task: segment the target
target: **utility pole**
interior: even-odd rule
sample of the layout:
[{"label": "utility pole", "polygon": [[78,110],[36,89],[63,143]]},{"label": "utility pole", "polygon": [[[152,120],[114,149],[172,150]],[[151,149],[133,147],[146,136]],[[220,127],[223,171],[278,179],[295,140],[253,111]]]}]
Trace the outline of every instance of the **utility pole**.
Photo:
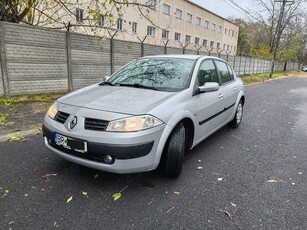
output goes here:
[{"label": "utility pole", "polygon": [[292,3],[295,1],[279,0],[275,0],[275,2],[282,2],[281,10],[279,14],[279,17],[276,30],[277,32],[276,38],[274,46],[272,61],[272,63],[270,75],[269,77],[272,78],[272,77],[274,70],[276,56],[278,47],[279,47],[280,38],[283,31],[282,30],[282,21],[284,14],[286,3],[290,2]]}]

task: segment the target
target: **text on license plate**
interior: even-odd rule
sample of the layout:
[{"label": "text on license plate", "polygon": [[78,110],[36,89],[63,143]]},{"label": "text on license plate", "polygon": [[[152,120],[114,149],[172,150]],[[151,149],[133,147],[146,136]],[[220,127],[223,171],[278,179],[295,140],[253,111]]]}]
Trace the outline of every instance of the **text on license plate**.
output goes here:
[{"label": "text on license plate", "polygon": [[56,133],[54,133],[54,140],[55,144],[63,147],[67,149],[76,151],[77,152],[86,153],[87,151],[87,142],[79,140],[72,138]]}]

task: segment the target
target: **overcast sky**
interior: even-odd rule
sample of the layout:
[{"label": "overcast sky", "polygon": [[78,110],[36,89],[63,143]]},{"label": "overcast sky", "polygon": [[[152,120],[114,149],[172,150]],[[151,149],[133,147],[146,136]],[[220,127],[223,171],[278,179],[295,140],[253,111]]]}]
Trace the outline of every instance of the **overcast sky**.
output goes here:
[{"label": "overcast sky", "polygon": [[[209,10],[225,18],[231,17],[235,17],[246,18],[246,14],[228,0],[191,0],[191,1],[196,3]],[[246,0],[242,1],[238,0],[231,0],[236,3],[241,7],[245,9],[250,8],[251,6],[252,0]]]}]

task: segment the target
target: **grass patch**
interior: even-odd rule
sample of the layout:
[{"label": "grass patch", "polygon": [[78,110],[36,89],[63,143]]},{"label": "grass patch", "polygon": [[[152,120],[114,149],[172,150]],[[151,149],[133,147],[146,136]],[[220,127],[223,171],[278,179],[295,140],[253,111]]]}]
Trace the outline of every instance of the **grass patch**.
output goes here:
[{"label": "grass patch", "polygon": [[[247,86],[253,84],[262,83],[267,81],[271,78],[269,78],[270,73],[260,73],[262,74],[249,75],[241,76],[241,78],[245,86]],[[289,75],[285,72],[274,72],[272,76],[272,79]]]},{"label": "grass patch", "polygon": [[42,95],[33,95],[25,96],[7,97],[0,97],[0,107],[10,108],[14,108],[16,107],[18,103],[25,102],[47,102],[56,100],[58,98],[64,94],[44,94]]},{"label": "grass patch", "polygon": [[6,117],[7,119],[8,114],[6,114],[0,113],[0,125],[4,125],[6,122]]}]

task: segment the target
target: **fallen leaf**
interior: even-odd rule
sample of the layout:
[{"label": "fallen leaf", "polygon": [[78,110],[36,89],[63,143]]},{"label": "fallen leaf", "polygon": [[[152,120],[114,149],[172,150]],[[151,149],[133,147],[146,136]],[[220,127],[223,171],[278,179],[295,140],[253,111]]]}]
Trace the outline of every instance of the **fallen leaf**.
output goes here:
[{"label": "fallen leaf", "polygon": [[99,174],[95,174],[94,177],[96,180],[98,178]]},{"label": "fallen leaf", "polygon": [[304,173],[300,172],[297,174],[301,175]]},{"label": "fallen leaf", "polygon": [[232,207],[236,208],[238,206],[236,204],[231,202]]},{"label": "fallen leaf", "polygon": [[30,195],[28,194],[23,195],[26,197],[27,197]]},{"label": "fallen leaf", "polygon": [[49,173],[51,174],[47,174],[40,177],[43,179],[48,180],[48,177],[53,176],[58,176],[58,174],[56,173]]},{"label": "fallen leaf", "polygon": [[26,139],[22,139],[21,142],[26,142],[28,140]]},{"label": "fallen leaf", "polygon": [[1,199],[8,195],[10,191],[9,190],[5,190],[5,191],[2,197],[1,198]]},{"label": "fallen leaf", "polygon": [[82,195],[88,198],[88,193],[83,191],[82,192],[81,191]]},{"label": "fallen leaf", "polygon": [[10,221],[12,222],[9,222],[9,226],[10,225],[14,224],[14,221]]},{"label": "fallen leaf", "polygon": [[232,214],[228,211],[225,210],[223,211],[228,218],[232,219]]},{"label": "fallen leaf", "polygon": [[202,170],[204,168],[200,166],[195,169],[199,170]]},{"label": "fallen leaf", "polygon": [[268,180],[267,179],[267,183],[277,183],[284,182],[280,179],[276,178],[273,178]]},{"label": "fallen leaf", "polygon": [[218,178],[218,181],[222,181],[224,179],[222,178]]},{"label": "fallen leaf", "polygon": [[67,199],[67,203],[71,202],[73,198],[73,196],[71,196]]},{"label": "fallen leaf", "polygon": [[219,147],[222,149],[224,149],[224,147],[222,146]]},{"label": "fallen leaf", "polygon": [[174,191],[174,194],[179,195],[182,193]]},{"label": "fallen leaf", "polygon": [[11,142],[16,141],[20,141],[24,139],[24,137],[20,136],[13,136],[9,138],[8,141]]},{"label": "fallen leaf", "polygon": [[114,198],[114,201],[118,200],[121,196],[121,193],[115,193],[115,195],[114,193],[112,197]]},{"label": "fallen leaf", "polygon": [[197,161],[200,163],[203,161],[199,160]]},{"label": "fallen leaf", "polygon": [[36,135],[42,135],[43,134],[41,130],[40,130],[36,132]]}]

